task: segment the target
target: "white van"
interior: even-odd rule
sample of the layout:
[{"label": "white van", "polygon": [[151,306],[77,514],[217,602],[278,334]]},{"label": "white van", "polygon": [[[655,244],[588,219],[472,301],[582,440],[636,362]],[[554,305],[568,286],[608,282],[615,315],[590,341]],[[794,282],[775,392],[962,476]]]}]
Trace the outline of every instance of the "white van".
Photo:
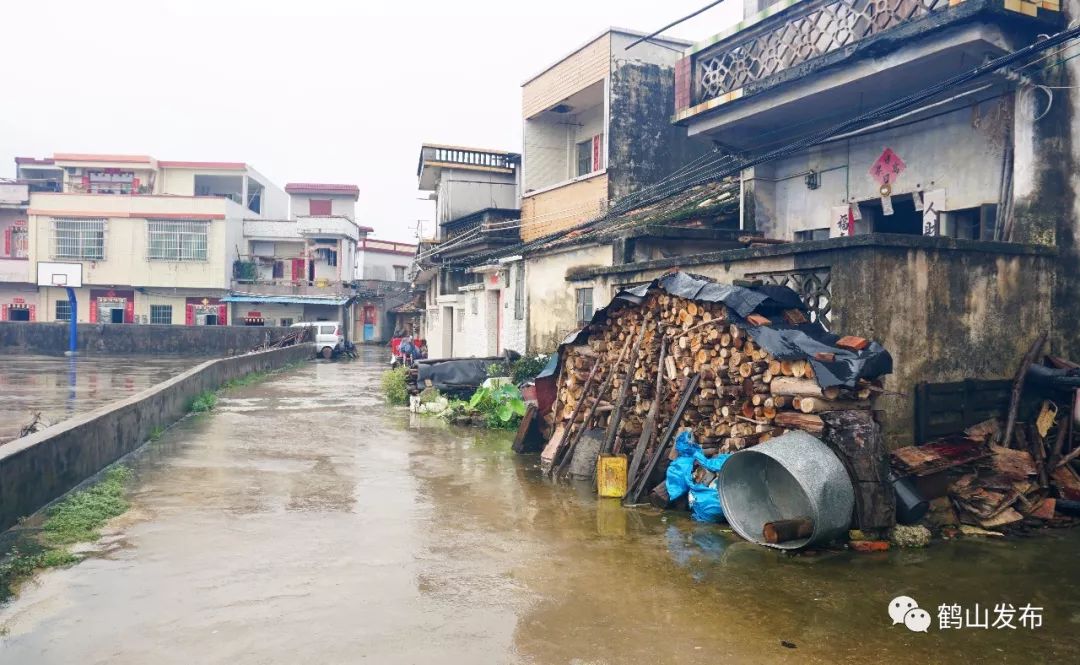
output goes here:
[{"label": "white van", "polygon": [[336,321],[318,321],[314,322],[302,322],[292,324],[291,328],[312,328],[313,342],[315,353],[327,359],[344,350],[345,344],[341,323]]}]

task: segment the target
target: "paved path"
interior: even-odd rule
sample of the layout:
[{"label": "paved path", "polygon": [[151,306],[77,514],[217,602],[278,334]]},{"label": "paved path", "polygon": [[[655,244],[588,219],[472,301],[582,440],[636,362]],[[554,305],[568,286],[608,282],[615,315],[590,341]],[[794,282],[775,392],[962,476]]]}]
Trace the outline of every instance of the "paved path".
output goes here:
[{"label": "paved path", "polygon": [[[792,558],[743,543],[713,527],[650,511],[625,511],[615,502],[596,502],[587,487],[552,487],[538,476],[534,460],[512,455],[506,434],[447,429],[384,406],[377,394],[381,355],[370,352],[358,363],[312,363],[290,374],[231,393],[213,414],[186,419],[138,457],[132,510],[114,524],[93,555],[74,567],[43,573],[0,613],[0,663],[83,665],[421,663],[626,663],[811,662],[1079,662],[1080,595],[1071,563],[1079,538],[1059,532],[1037,542],[970,542],[876,558],[836,554]],[[888,625],[886,602],[903,592],[934,608],[939,602],[1045,604],[1047,626],[1036,632],[971,631],[922,635]]]}]

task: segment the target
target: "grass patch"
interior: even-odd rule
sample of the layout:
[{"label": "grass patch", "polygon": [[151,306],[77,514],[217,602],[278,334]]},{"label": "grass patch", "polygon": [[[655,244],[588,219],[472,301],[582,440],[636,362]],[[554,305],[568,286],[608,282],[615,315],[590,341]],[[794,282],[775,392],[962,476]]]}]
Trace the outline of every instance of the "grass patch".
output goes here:
[{"label": "grass patch", "polygon": [[69,565],[79,559],[68,551],[67,546],[75,543],[96,540],[99,536],[99,529],[110,519],[124,513],[130,507],[125,497],[126,487],[132,473],[126,466],[117,466],[108,470],[100,481],[86,489],[70,494],[46,511],[46,519],[38,533],[20,538],[0,562],[0,601],[10,598],[18,584],[39,569]]},{"label": "grass patch", "polygon": [[388,402],[393,405],[407,405],[409,402],[409,395],[407,387],[407,374],[408,370],[404,365],[400,365],[385,372],[382,376],[381,383],[384,394]]},{"label": "grass patch", "polygon": [[216,392],[207,390],[201,393],[195,397],[191,404],[190,411],[197,413],[203,413],[211,411],[216,405],[218,399]]}]

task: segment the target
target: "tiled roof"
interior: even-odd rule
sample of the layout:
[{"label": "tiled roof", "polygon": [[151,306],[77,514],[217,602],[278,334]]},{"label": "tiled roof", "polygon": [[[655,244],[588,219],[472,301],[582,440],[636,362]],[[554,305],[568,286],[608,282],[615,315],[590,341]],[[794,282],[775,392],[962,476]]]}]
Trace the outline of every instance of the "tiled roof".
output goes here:
[{"label": "tiled roof", "polygon": [[314,183],[289,183],[285,185],[285,191],[290,194],[327,194],[350,195],[355,197],[359,197],[359,189],[356,185],[346,184]]},{"label": "tiled roof", "polygon": [[53,160],[58,161],[101,162],[132,163],[141,163],[150,164],[154,161],[152,157],[145,155],[94,154],[78,153],[54,153]]}]

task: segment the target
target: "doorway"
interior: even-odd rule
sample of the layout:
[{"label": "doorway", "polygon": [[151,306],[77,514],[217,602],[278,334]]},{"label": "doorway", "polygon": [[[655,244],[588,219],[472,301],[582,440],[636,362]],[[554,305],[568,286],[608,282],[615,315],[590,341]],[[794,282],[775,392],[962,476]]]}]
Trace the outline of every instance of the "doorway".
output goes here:
[{"label": "doorway", "polygon": [[109,315],[108,322],[116,324],[120,324],[124,323],[124,308],[119,308],[114,307],[109,309]]},{"label": "doorway", "polygon": [[8,310],[8,321],[30,321],[30,313],[28,308],[19,308],[13,307]]}]

